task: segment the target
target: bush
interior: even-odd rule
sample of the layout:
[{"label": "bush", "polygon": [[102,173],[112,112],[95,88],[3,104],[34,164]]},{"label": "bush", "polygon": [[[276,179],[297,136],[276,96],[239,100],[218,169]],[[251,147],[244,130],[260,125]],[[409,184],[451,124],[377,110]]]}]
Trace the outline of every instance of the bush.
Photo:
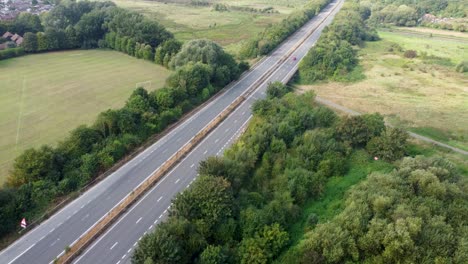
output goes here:
[{"label": "bush", "polygon": [[404,53],[404,57],[407,58],[416,58],[417,56],[417,52],[414,50],[406,50]]},{"label": "bush", "polygon": [[468,61],[463,61],[458,64],[457,63],[456,70],[457,72],[462,73],[468,72]]}]

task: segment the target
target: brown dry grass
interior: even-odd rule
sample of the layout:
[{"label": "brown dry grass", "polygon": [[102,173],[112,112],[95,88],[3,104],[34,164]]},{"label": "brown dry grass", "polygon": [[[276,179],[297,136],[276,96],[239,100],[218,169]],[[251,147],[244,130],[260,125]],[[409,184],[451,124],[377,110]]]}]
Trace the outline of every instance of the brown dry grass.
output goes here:
[{"label": "brown dry grass", "polygon": [[347,84],[334,82],[316,84],[309,86],[300,86],[304,90],[314,90],[319,96],[346,107],[359,112],[379,112],[386,116],[387,121],[395,125],[411,129],[424,130],[426,135],[434,134],[433,138],[464,149],[468,149],[468,83],[467,74],[457,73],[452,65],[457,61],[467,58],[463,51],[467,45],[441,43],[437,40],[421,43],[419,48],[432,52],[428,54],[441,55],[437,52],[445,54],[460,54],[450,66],[445,66],[452,58],[439,58],[434,60],[422,59],[405,59],[400,52],[389,52],[389,48],[392,42],[392,36],[396,35],[399,44],[405,48],[405,44],[402,40],[408,37],[411,48],[418,48],[417,43],[413,38],[386,32],[382,41],[370,43],[360,51],[361,61],[366,79],[360,82]]}]

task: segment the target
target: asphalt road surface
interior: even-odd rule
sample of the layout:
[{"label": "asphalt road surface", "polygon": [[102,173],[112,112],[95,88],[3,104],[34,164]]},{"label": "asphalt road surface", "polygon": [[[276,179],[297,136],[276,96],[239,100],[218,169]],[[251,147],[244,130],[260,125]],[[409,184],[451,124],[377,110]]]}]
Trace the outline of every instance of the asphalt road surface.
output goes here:
[{"label": "asphalt road surface", "polygon": [[80,263],[128,263],[133,249],[140,238],[164,219],[174,196],[188,187],[197,176],[196,171],[199,162],[209,156],[218,155],[236,139],[251,117],[250,107],[254,101],[265,96],[267,82],[279,81],[286,82],[292,77],[300,60],[318,39],[323,28],[332,21],[333,16],[339,9],[335,5],[342,6],[342,0],[336,0],[284,42],[281,46],[255,66],[252,70],[245,74],[224,93],[154,144],[105,179],[28,233],[0,253],[0,263],[50,263],[64,251],[65,247],[72,244],[124,198],[129,193],[147,178],[240,95],[248,89],[314,28],[320,25],[295,52],[245,101],[225,120],[214,130],[182,161],[176,166],[106,232],[87,249],[75,262]]}]

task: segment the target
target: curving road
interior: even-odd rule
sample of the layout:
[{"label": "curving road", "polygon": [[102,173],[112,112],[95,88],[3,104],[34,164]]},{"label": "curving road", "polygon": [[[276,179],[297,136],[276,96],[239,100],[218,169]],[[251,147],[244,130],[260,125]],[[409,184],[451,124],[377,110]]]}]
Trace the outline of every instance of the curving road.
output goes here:
[{"label": "curving road", "polygon": [[[298,62],[308,51],[318,39],[323,28],[332,21],[333,17],[342,5],[343,0],[335,0],[317,16],[310,21],[289,38],[269,56],[257,64],[252,70],[245,74],[224,93],[176,128],[105,179],[4,250],[0,254],[0,263],[49,263],[62,253],[65,247],[72,244],[124,198],[129,193],[140,184],[233,101],[248,89],[286,54],[300,41],[318,26],[316,30],[273,73],[266,81],[225,120],[202,141],[196,148],[141,199],[105,233],[86,250],[75,262],[80,263],[128,263],[133,249],[139,238],[164,219],[173,197],[179,192],[187,188],[196,177],[196,167],[198,162],[211,155],[220,155],[225,148],[229,146],[240,133],[251,117],[250,107],[254,101],[265,96],[266,83],[278,80],[286,83],[296,71]],[[291,58],[298,57],[297,61]]]}]

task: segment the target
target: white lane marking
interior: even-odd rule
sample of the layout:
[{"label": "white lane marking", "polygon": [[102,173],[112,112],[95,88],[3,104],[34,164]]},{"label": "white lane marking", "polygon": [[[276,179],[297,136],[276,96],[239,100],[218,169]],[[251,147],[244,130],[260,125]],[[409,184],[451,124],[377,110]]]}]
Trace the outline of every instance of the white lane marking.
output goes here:
[{"label": "white lane marking", "polygon": [[237,118],[235,121],[234,119],[234,123],[237,123],[238,122]]},{"label": "white lane marking", "polygon": [[168,213],[167,212],[167,209],[165,209],[163,213],[164,214]]},{"label": "white lane marking", "polygon": [[126,255],[125,253],[122,257],[123,260],[126,256]]},{"label": "white lane marking", "polygon": [[55,229],[55,227],[53,228],[48,232],[50,233],[54,231]]},{"label": "white lane marking", "polygon": [[204,154],[203,152],[204,155],[208,153],[206,152],[209,150],[205,150]]},{"label": "white lane marking", "polygon": [[115,242],[110,248],[111,251],[118,243],[119,242]]},{"label": "white lane marking", "polygon": [[30,250],[31,248],[35,246],[35,243],[33,244],[20,254],[13,259],[13,260],[8,263],[9,264],[13,263],[15,261],[20,257],[26,252]]},{"label": "white lane marking", "polygon": [[155,220],[154,223],[155,224],[159,221],[157,220]]},{"label": "white lane marking", "polygon": [[245,112],[242,112],[242,116],[243,115],[247,112],[243,111]]},{"label": "white lane marking", "polygon": [[119,261],[115,264],[119,264],[120,263],[120,259]]},{"label": "white lane marking", "polygon": [[129,252],[133,249],[132,248],[128,248],[130,249],[126,252],[129,253],[131,253]]},{"label": "white lane marking", "polygon": [[142,217],[140,217],[136,222],[137,225],[142,219]]},{"label": "white lane marking", "polygon": [[84,208],[85,205],[82,205],[80,208],[82,208],[80,209]]},{"label": "white lane marking", "polygon": [[133,245],[134,248],[137,244],[139,242],[137,241],[136,241]]},{"label": "white lane marking", "polygon": [[159,217],[159,219],[161,219],[163,215],[162,213]]},{"label": "white lane marking", "polygon": [[159,198],[158,198],[157,202],[158,202],[164,197],[162,196]]},{"label": "white lane marking", "polygon": [[193,168],[195,164],[193,164],[189,167],[192,168]]},{"label": "white lane marking", "polygon": [[50,246],[51,247],[56,244],[59,240],[59,239],[55,240]]},{"label": "white lane marking", "polygon": [[178,178],[175,182],[176,185],[180,180],[180,178]]},{"label": "white lane marking", "polygon": [[162,152],[163,154],[167,152],[168,149],[164,149]]},{"label": "white lane marking", "polygon": [[216,143],[220,140],[218,139],[216,139],[215,142]]},{"label": "white lane marking", "polygon": [[148,229],[149,230],[153,228],[154,226],[155,225],[151,225]]},{"label": "white lane marking", "polygon": [[89,214],[86,215],[80,220],[83,221],[90,216],[89,215]]},{"label": "white lane marking", "polygon": [[228,128],[224,131],[227,132],[229,131],[229,128]]}]

